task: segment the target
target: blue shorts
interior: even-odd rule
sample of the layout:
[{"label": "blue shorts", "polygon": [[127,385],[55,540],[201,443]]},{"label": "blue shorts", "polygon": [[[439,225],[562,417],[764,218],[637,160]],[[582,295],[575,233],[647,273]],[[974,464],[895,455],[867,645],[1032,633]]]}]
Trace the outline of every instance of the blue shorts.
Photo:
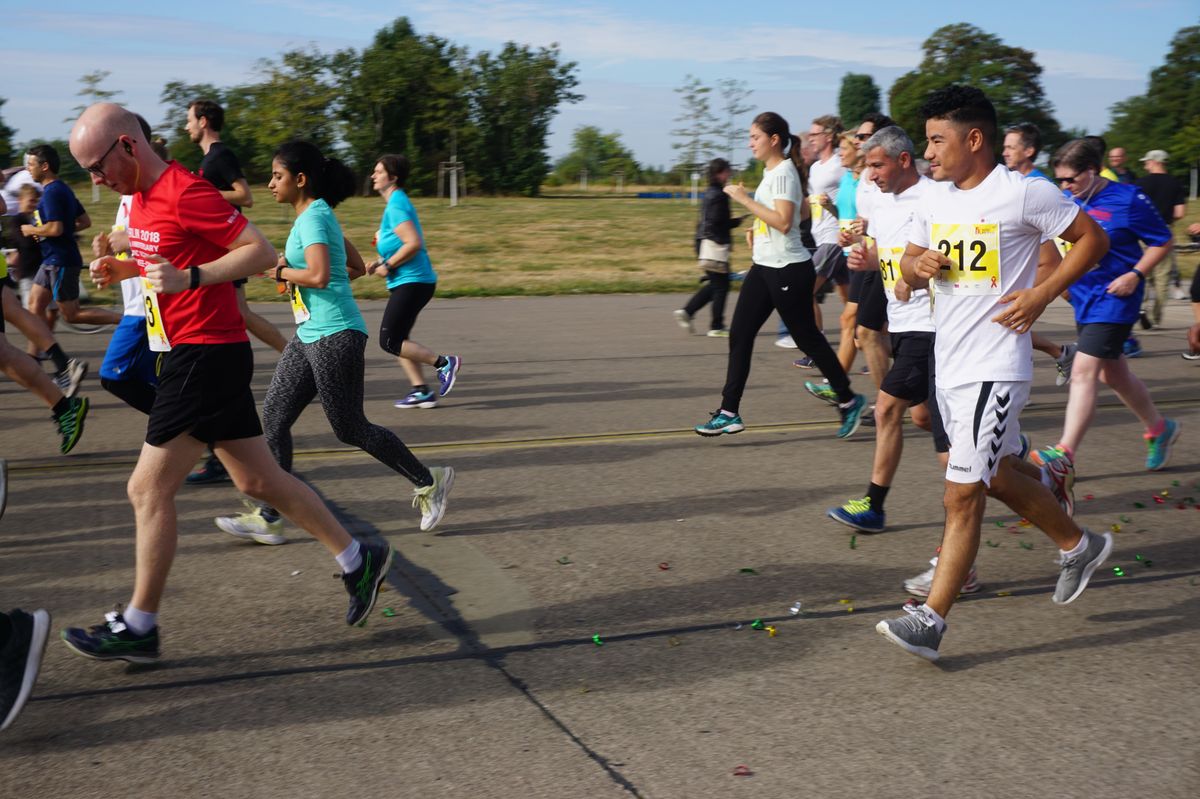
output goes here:
[{"label": "blue shorts", "polygon": [[136,380],[151,385],[157,385],[161,354],[150,350],[144,317],[125,315],[122,319],[115,331],[107,349],[100,371],[100,376],[109,380],[120,381]]}]

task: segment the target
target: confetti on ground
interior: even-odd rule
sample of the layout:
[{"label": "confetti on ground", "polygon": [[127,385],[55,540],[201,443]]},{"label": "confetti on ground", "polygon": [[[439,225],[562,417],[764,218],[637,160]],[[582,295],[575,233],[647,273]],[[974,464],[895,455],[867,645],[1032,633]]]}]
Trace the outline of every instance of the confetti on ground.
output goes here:
[{"label": "confetti on ground", "polygon": [[986,545],[993,548],[1001,546],[1000,545],[1000,543],[991,541],[989,538],[987,541],[986,539]]},{"label": "confetti on ground", "polygon": [[604,643],[601,638],[600,634],[597,633],[592,636],[593,643],[597,646],[602,646]]},{"label": "confetti on ground", "polygon": [[1004,528],[1006,524],[1002,521],[996,521],[995,523],[996,527],[1000,528]]},{"label": "confetti on ground", "polygon": [[802,611],[802,602],[798,600],[788,609],[792,615],[799,615]]},{"label": "confetti on ground", "polygon": [[1006,591],[996,592],[996,597],[1004,597],[1011,596],[1011,592]]},{"label": "confetti on ground", "polygon": [[856,609],[851,605],[850,605],[846,607],[846,612],[849,613],[853,613]]},{"label": "confetti on ground", "polygon": [[738,622],[739,623],[735,623],[733,629],[736,630],[741,630],[743,627],[742,623]]},{"label": "confetti on ground", "polygon": [[777,634],[777,629],[773,626],[766,626],[765,629],[768,633],[769,637],[775,637]]},{"label": "confetti on ground", "polygon": [[748,777],[753,775],[753,771],[746,765],[742,764],[735,767],[732,773],[733,776],[744,777]]},{"label": "confetti on ground", "polygon": [[1027,528],[1032,526],[1032,522],[1027,519],[1023,518],[1019,521],[1019,526]]},{"label": "confetti on ground", "polygon": [[389,618],[395,617],[397,615],[393,608],[387,607],[382,610],[382,615]]},{"label": "confetti on ground", "polygon": [[852,535],[849,542],[849,548],[853,550],[856,549],[856,535]]},{"label": "confetti on ground", "polygon": [[295,570],[291,572],[291,576],[294,577],[300,575],[302,572],[302,570]]},{"label": "confetti on ground", "polygon": [[1028,550],[1032,550],[1034,547],[1032,543],[1021,541],[1018,545],[1023,549]]},{"label": "confetti on ground", "polygon": [[665,571],[670,569],[670,566],[668,562],[660,562],[657,569]]},{"label": "confetti on ground", "polygon": [[1150,567],[1153,565],[1153,561],[1144,557],[1142,554],[1136,555],[1136,560],[1142,562],[1145,567]]},{"label": "confetti on ground", "polygon": [[1144,508],[1146,507],[1144,503],[1138,502],[1134,502],[1133,504],[1135,508]]},{"label": "confetti on ground", "polygon": [[839,604],[849,604],[853,601],[852,600],[847,598],[845,599],[839,599]]},{"label": "confetti on ground", "polygon": [[764,629],[765,626],[761,619],[755,619],[751,624],[751,628],[758,630]]},{"label": "confetti on ground", "polygon": [[1161,496],[1165,498],[1169,498],[1170,494],[1168,490],[1163,490],[1160,494]]},{"label": "confetti on ground", "polygon": [[1119,518],[1122,523],[1128,523],[1131,521],[1131,517],[1130,517],[1126,515],[1121,515]]},{"label": "confetti on ground", "polygon": [[682,642],[676,637],[673,636],[669,638],[669,646],[674,647],[679,646]]},{"label": "confetti on ground", "polygon": [[1117,566],[1118,567],[1113,567],[1113,572],[1115,576],[1121,577],[1125,576],[1125,573],[1121,567]]},{"label": "confetti on ground", "polygon": [[557,559],[557,563],[564,565],[569,565],[573,562],[566,555]]},{"label": "confetti on ground", "polygon": [[1114,533],[1119,533],[1122,529],[1120,524],[1115,524],[1115,523],[1111,525],[1111,531]]},{"label": "confetti on ground", "polygon": [[756,569],[747,567],[739,569],[739,573],[752,574],[757,575],[758,573]]},{"label": "confetti on ground", "polygon": [[589,693],[590,689],[586,684],[581,682],[579,689],[579,693],[584,694]]},{"label": "confetti on ground", "polygon": [[1088,494],[1086,495],[1085,496],[1085,500],[1094,500],[1094,498],[1095,498],[1093,494]]}]

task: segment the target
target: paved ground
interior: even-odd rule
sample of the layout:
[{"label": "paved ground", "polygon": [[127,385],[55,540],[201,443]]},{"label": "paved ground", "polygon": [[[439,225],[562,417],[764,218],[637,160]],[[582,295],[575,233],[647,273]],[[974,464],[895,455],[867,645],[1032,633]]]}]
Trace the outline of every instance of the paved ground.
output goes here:
[{"label": "paved ground", "polygon": [[[1170,471],[1148,474],[1137,422],[1108,393],[1080,457],[1079,520],[1096,530],[1121,525],[1112,564],[1077,603],[1062,609],[1049,602],[1056,573],[1053,547],[996,503],[990,504],[978,567],[987,590],[955,609],[939,665],[927,664],[887,644],[871,627],[903,602],[901,580],[923,569],[941,534],[941,480],[928,439],[914,429],[889,506],[889,533],[856,537],[823,517],[827,507],[864,492],[872,446],[869,431],[838,442],[832,413],[802,392],[803,372],[763,334],[743,411],[749,430],[714,442],[688,432],[716,406],[724,370],[724,341],[684,336],[669,316],[682,299],[667,295],[436,301],[423,315],[417,338],[466,358],[459,386],[438,410],[401,412],[390,405],[404,390],[399,371],[376,349],[368,359],[368,415],[398,431],[428,464],[452,464],[460,473],[443,526],[420,534],[406,484],[362,453],[345,451],[315,406],[297,425],[298,468],[360,536],[386,535],[401,553],[390,586],[366,629],[347,629],[335,563],[295,529],[289,546],[266,548],[231,540],[210,519],[239,507],[229,486],[184,489],[180,497],[181,544],[162,618],[165,662],[151,669],[92,663],[51,642],[35,701],[0,741],[0,795],[7,797],[321,797],[385,793],[409,797],[621,797],[1196,796],[1200,791],[1200,486],[1200,366],[1179,359],[1189,306],[1172,304],[1168,329],[1143,335],[1147,353],[1134,367],[1185,430]],[[11,499],[0,529],[0,604],[50,608],[56,627],[94,624],[111,604],[127,601],[132,578],[132,514],[123,493],[144,423],[88,380],[94,410],[77,453],[59,458],[45,413],[11,382],[0,383],[4,455],[12,467]],[[1033,400],[1021,423],[1040,445],[1054,441],[1066,396],[1041,358]],[[67,335],[63,343],[99,364],[105,337]],[[1068,308],[1058,305],[1041,329],[1067,337]],[[255,389],[264,392],[275,360],[262,348]],[[777,628],[776,637],[748,628],[756,617]],[[282,323],[286,308],[268,304],[265,313]],[[383,306],[365,308],[373,326]]]}]

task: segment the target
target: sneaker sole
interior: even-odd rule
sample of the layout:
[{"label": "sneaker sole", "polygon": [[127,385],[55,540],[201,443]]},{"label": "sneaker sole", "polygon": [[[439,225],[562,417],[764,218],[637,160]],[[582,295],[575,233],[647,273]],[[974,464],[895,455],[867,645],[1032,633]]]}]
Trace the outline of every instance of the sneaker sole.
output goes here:
[{"label": "sneaker sole", "polygon": [[428,525],[423,521],[420,527],[421,531],[431,531],[435,529],[444,516],[445,510],[445,500],[453,486],[455,478],[455,470],[451,467],[445,467],[444,476],[443,502],[440,505],[441,511]]},{"label": "sneaker sole", "polygon": [[70,650],[76,654],[89,659],[99,661],[113,661],[120,660],[132,663],[142,664],[157,663],[160,659],[159,655],[137,655],[133,654],[119,655],[103,656],[80,649],[73,644],[64,634],[63,642]]},{"label": "sneaker sole", "polygon": [[415,408],[426,409],[431,409],[437,407],[438,401],[434,400],[413,404],[403,404],[398,402],[394,404],[394,407],[401,409],[411,409]]},{"label": "sneaker sole", "polygon": [[266,533],[257,533],[247,532],[237,529],[226,517],[217,517],[213,520],[217,527],[224,532],[239,539],[250,540],[263,545],[276,546],[288,543],[288,539],[281,535]]},{"label": "sneaker sole", "polygon": [[380,590],[393,562],[394,552],[393,548],[388,544],[387,555],[383,565],[378,571],[370,601],[364,610],[361,618],[357,621],[349,622],[349,626],[354,626],[361,627],[365,625],[377,601]]},{"label": "sneaker sole", "polygon": [[37,610],[32,613],[33,625],[29,651],[26,658],[25,669],[21,685],[14,703],[8,715],[0,725],[0,731],[8,728],[17,718],[30,696],[40,670],[49,633],[51,618],[46,610]]},{"label": "sneaker sole", "polygon": [[1084,568],[1080,584],[1070,597],[1061,601],[1052,597],[1054,603],[1060,605],[1067,605],[1074,601],[1086,588],[1092,575],[1107,559],[1113,547],[1113,539],[1111,533],[1104,533],[1100,535],[1105,539],[1105,545],[1099,556]]},{"label": "sneaker sole", "polygon": [[827,511],[827,516],[832,519],[846,526],[859,531],[867,533],[878,533],[882,532],[886,529],[886,525],[873,528],[864,526],[853,522],[837,513],[841,509],[835,508]]},{"label": "sneaker sole", "polygon": [[926,647],[919,647],[909,644],[893,634],[885,621],[881,621],[876,625],[875,630],[891,642],[911,654],[919,657],[931,662],[938,660],[940,656],[937,650],[933,650]]},{"label": "sneaker sole", "polygon": [[1165,469],[1168,465],[1170,461],[1173,447],[1180,437],[1182,425],[1176,421],[1176,426],[1174,434],[1167,443],[1167,453],[1161,464],[1155,467],[1147,467],[1149,471],[1159,471]]},{"label": "sneaker sole", "polygon": [[807,385],[805,385],[805,390],[813,397],[821,401],[834,407],[838,404],[836,396],[830,397],[823,396],[819,393],[813,390]]},{"label": "sneaker sole", "polygon": [[699,428],[694,428],[695,432],[702,436],[709,437],[713,437],[725,434],[735,434],[744,430],[744,425],[738,424],[732,424],[717,430],[703,430]]}]

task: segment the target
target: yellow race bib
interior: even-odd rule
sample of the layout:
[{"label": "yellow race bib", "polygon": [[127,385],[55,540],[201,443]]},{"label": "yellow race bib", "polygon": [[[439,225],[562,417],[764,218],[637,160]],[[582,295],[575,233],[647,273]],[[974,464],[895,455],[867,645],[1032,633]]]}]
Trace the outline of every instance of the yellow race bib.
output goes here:
[{"label": "yellow race bib", "polygon": [[761,237],[765,239],[769,239],[769,230],[766,224],[762,219],[756,218],[753,230],[754,237],[757,238]]},{"label": "yellow race bib", "polygon": [[1061,257],[1065,258],[1067,254],[1073,246],[1073,244],[1060,238],[1056,237],[1053,240],[1056,247]]},{"label": "yellow race bib", "polygon": [[813,199],[810,203],[811,216],[814,223],[818,221],[823,217],[825,210],[823,206],[818,202]]},{"label": "yellow race bib", "polygon": [[157,295],[148,279],[141,277],[142,283],[146,313],[145,320],[150,350],[156,352],[166,352],[172,349],[163,325]]},{"label": "yellow race bib", "polygon": [[310,314],[304,301],[300,291],[300,287],[294,284],[289,284],[291,299],[291,306],[295,323],[299,325],[309,320]]},{"label": "yellow race bib", "polygon": [[880,267],[885,290],[894,296],[896,283],[902,278],[900,266],[901,259],[905,251],[905,247],[894,247],[890,248],[879,248],[878,251]]},{"label": "yellow race bib", "polygon": [[1000,271],[999,223],[947,224],[933,223],[931,234],[931,244],[952,262],[948,265],[943,265],[940,274],[935,280],[939,292],[947,295],[980,296],[1001,294]]}]

